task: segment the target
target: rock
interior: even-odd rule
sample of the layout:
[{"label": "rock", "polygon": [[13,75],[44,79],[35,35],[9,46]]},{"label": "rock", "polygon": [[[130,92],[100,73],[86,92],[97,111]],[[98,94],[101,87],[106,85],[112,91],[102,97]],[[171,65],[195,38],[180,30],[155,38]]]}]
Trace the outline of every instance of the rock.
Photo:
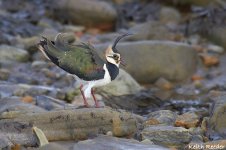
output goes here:
[{"label": "rock", "polygon": [[[32,147],[36,146],[38,142],[35,135],[33,134],[32,127],[33,126],[28,123],[20,123],[15,121],[9,122],[2,122],[1,120],[0,125],[0,136],[2,140],[0,140],[1,141],[5,139],[9,139],[11,141],[2,141],[7,143],[4,144],[5,147],[2,148],[7,148],[11,149],[11,147],[19,147],[20,150],[20,146]],[[2,146],[1,144],[0,146]]]},{"label": "rock", "polygon": [[26,38],[16,37],[17,43],[18,46],[24,49],[28,50],[29,53],[35,53],[33,52],[37,51],[37,43],[39,42],[40,38],[41,37],[35,36]]},{"label": "rock", "polygon": [[178,10],[175,9],[171,7],[162,7],[160,10],[159,15],[159,19],[161,23],[176,23],[180,22],[181,18],[181,16]]},{"label": "rock", "polygon": [[[66,0],[61,0],[59,1],[58,1],[52,5],[54,10],[53,15],[61,20],[71,22],[75,24],[78,24],[86,26],[91,27],[95,26],[104,29],[112,29],[114,26],[117,16],[116,10],[108,3],[107,2],[94,0],[93,1],[87,0],[70,0],[64,1]],[[63,16],[61,15],[64,14]]]},{"label": "rock", "polygon": [[137,81],[134,80],[132,76],[122,69],[120,69],[119,74],[116,79],[109,84],[105,86],[103,86],[97,89],[100,90],[102,92],[106,93],[105,94],[117,96],[123,95],[134,94],[138,93],[142,88],[137,82]]},{"label": "rock", "polygon": [[165,79],[161,77],[155,82],[155,84],[156,86],[161,89],[166,90],[171,90],[173,87],[172,83],[171,83]]},{"label": "rock", "polygon": [[121,5],[125,3],[130,3],[134,1],[132,0],[109,0],[107,1],[111,1],[118,5]]},{"label": "rock", "polygon": [[13,146],[13,143],[9,140],[11,139],[9,139],[4,135],[0,134],[0,149],[11,149],[9,148]]},{"label": "rock", "polygon": [[[197,64],[197,54],[195,50],[189,45],[177,42],[163,41],[139,41],[135,42],[129,42],[119,43],[117,46],[122,56],[127,64],[126,68],[125,68],[127,72],[131,74],[138,82],[144,83],[148,83],[152,82],[156,80],[160,77],[164,77],[166,80],[173,81],[180,81],[184,80],[194,74]],[[96,47],[101,57],[105,48],[106,49],[108,45],[106,44],[100,44],[95,46]]]},{"label": "rock", "polygon": [[151,140],[152,141],[156,144],[160,144],[160,145],[178,147],[182,147],[186,144],[188,144],[191,140],[192,135],[188,132],[190,131],[186,129],[181,127],[163,126],[150,126],[146,128],[141,132],[142,140],[147,139]]},{"label": "rock", "polygon": [[29,103],[23,102],[23,99],[18,97],[6,97],[8,98],[4,98],[0,99],[0,113],[6,112],[5,113],[1,115],[7,115],[7,113],[10,114],[10,112],[17,111],[22,113],[23,112],[41,112],[45,111],[45,110],[34,105]]},{"label": "rock", "polygon": [[80,26],[66,25],[63,26],[63,31],[69,33],[75,33],[80,32],[84,32],[85,28],[86,27]]},{"label": "rock", "polygon": [[181,115],[180,115],[176,118],[175,125],[175,126],[188,128],[192,128],[197,127],[198,123],[199,123],[199,119],[198,115],[195,114],[195,113],[187,112],[189,113],[185,113]]},{"label": "rock", "polygon": [[28,53],[25,50],[18,48],[7,45],[1,45],[0,48],[0,63],[3,64],[10,64],[16,62],[24,62],[28,61],[29,57]]},{"label": "rock", "polygon": [[216,3],[216,0],[198,0],[200,1],[192,0],[182,0],[184,1],[176,0],[171,0],[171,2],[175,4],[186,5],[195,5],[202,6],[206,6],[215,1]]},{"label": "rock", "polygon": [[33,61],[31,65],[31,67],[37,70],[41,70],[43,68],[48,68],[48,63],[47,63],[44,61],[40,61],[36,60],[38,61]]},{"label": "rock", "polygon": [[214,102],[214,103],[210,112],[210,118],[208,124],[208,133],[210,134],[210,138],[214,139],[225,138],[226,138],[226,119],[225,121],[226,115],[226,111],[225,113],[226,105],[226,93],[224,92],[222,92],[221,95],[216,97],[212,98]]},{"label": "rock", "polygon": [[49,141],[70,140],[82,140],[86,139],[91,136],[95,136],[98,134],[105,134],[109,131],[111,131],[115,137],[125,137],[132,136],[136,132],[138,124],[135,117],[130,113],[123,111],[115,110],[108,108],[84,108],[82,109],[58,110],[52,111],[31,113],[27,113],[4,116],[4,119],[0,119],[0,124],[6,122],[10,124],[14,122],[23,123],[31,123],[36,127],[42,130],[45,135]]},{"label": "rock", "polygon": [[156,124],[172,125],[174,125],[174,123],[176,119],[177,115],[176,113],[169,110],[160,110],[158,111],[152,112],[147,115],[148,119],[145,121],[145,125],[147,126],[150,125],[154,125],[155,123],[153,124],[152,124],[155,119],[156,121]]},{"label": "rock", "polygon": [[162,23],[150,21],[144,23],[138,24],[132,27],[128,30],[129,33],[133,33],[134,35],[130,37],[126,38],[129,40],[135,41],[142,40],[167,40],[172,39],[172,38],[175,34],[170,32],[165,25],[160,24]]},{"label": "rock", "polygon": [[155,94],[150,90],[142,90],[135,94],[123,95],[120,96],[108,95],[103,92],[100,92],[101,96],[103,96],[103,100],[105,105],[111,107],[111,108],[128,110],[128,111],[143,115],[148,113],[151,111],[158,109],[164,104],[162,100],[155,96]]},{"label": "rock", "polygon": [[208,51],[217,53],[222,54],[224,52],[224,48],[220,46],[211,44],[210,43],[207,47]]},{"label": "rock", "polygon": [[210,67],[218,65],[220,62],[218,57],[206,54],[200,54],[200,56],[203,62],[206,67]]},{"label": "rock", "polygon": [[71,107],[74,105],[68,104],[64,101],[53,98],[48,96],[42,95],[38,96],[36,96],[36,105],[40,107],[45,109],[46,110],[47,110],[61,109],[66,108],[70,106]]},{"label": "rock", "polygon": [[113,137],[107,136],[99,136],[95,138],[83,141],[81,141],[75,144],[73,148],[73,150],[83,150],[81,149],[88,150],[127,150],[125,149],[134,150],[140,149],[145,150],[155,150],[159,149],[163,150],[167,150],[168,149],[157,145],[143,143],[132,139],[125,139]]},{"label": "rock", "polygon": [[10,73],[11,72],[7,69],[0,69],[0,80],[8,80]]},{"label": "rock", "polygon": [[57,97],[57,95],[60,95],[61,91],[60,89],[52,88],[53,87],[41,86],[32,85],[22,84],[14,84],[10,83],[6,82],[8,83],[0,83],[0,97],[5,98],[3,97],[18,96],[24,96],[29,95],[34,97],[40,95],[47,95],[55,97]]},{"label": "rock", "polygon": [[39,150],[68,150],[68,149],[63,147],[62,145],[54,143],[50,143],[48,144],[43,146],[38,149]]},{"label": "rock", "polygon": [[226,28],[224,27],[213,27],[212,26],[211,31],[208,36],[209,40],[211,40],[216,44],[222,46],[224,48],[226,48],[226,41],[225,43],[226,39]]}]

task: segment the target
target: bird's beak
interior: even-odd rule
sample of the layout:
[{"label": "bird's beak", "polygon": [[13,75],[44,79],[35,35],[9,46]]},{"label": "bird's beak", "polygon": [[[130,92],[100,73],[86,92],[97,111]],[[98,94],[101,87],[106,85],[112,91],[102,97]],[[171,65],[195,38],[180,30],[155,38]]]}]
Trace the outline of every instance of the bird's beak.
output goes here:
[{"label": "bird's beak", "polygon": [[125,61],[121,58],[120,60],[120,64],[125,67],[126,67],[126,65]]}]

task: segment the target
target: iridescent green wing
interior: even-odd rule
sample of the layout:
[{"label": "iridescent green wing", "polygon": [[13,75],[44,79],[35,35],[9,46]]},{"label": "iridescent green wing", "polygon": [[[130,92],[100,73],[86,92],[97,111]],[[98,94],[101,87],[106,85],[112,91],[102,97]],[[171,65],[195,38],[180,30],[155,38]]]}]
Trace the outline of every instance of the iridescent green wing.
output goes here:
[{"label": "iridescent green wing", "polygon": [[76,75],[80,78],[86,80],[95,80],[103,78],[104,76],[105,71],[103,70],[103,66],[105,62],[102,60],[93,47],[89,44],[78,42],[74,45],[66,43],[62,40],[60,42],[60,38],[56,38],[56,42],[52,42],[47,39],[45,39],[47,44],[44,48],[46,54],[50,59],[51,61],[64,70],[71,74],[75,74]]}]

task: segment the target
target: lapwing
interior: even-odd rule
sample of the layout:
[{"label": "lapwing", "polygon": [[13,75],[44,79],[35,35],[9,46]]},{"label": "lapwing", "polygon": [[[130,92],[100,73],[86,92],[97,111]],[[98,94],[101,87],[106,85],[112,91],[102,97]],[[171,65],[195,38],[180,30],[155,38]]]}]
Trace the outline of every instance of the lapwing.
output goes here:
[{"label": "lapwing", "polygon": [[62,32],[56,36],[54,42],[42,36],[42,40],[38,43],[38,47],[47,59],[51,61],[56,65],[68,73],[74,76],[77,80],[81,81],[79,87],[81,93],[84,101],[84,105],[89,108],[89,104],[87,102],[87,98],[90,98],[92,95],[96,107],[99,107],[99,104],[95,97],[93,88],[105,85],[109,83],[116,78],[119,73],[119,64],[123,64],[120,53],[116,47],[117,43],[123,38],[132,34],[124,34],[117,37],[114,42],[113,45],[109,45],[105,52],[105,60],[102,59],[97,53],[95,49],[89,42],[85,43],[86,42],[80,42],[76,41],[76,42],[72,44],[67,41],[67,37]]}]

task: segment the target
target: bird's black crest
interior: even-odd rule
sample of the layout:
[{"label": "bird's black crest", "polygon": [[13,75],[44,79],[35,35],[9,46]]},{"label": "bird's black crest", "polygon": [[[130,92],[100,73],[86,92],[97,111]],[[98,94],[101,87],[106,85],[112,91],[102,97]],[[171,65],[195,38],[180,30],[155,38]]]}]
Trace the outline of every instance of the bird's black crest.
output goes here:
[{"label": "bird's black crest", "polygon": [[121,35],[118,37],[116,39],[112,47],[113,52],[118,53],[118,50],[116,48],[117,43],[123,38],[127,36],[132,35],[131,33],[128,33]]}]

